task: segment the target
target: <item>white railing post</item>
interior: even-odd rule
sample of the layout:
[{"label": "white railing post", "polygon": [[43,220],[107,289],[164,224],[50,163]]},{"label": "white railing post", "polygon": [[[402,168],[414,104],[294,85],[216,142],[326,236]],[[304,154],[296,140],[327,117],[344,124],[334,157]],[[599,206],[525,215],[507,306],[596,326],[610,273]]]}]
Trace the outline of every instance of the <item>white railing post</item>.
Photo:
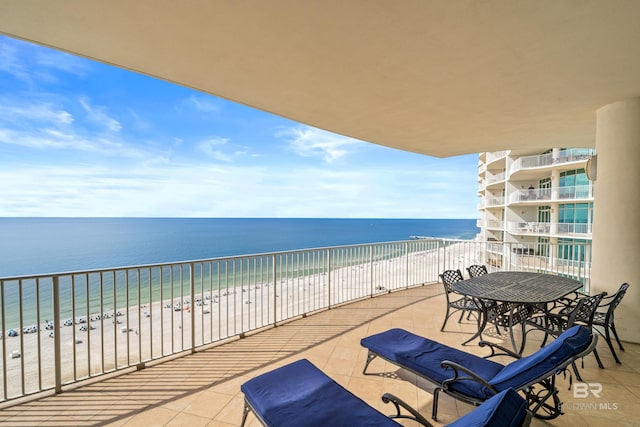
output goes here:
[{"label": "white railing post", "polygon": [[275,328],[277,325],[277,297],[278,293],[277,284],[277,255],[273,253],[272,257],[273,269],[273,274],[272,278],[273,282],[273,324]]},{"label": "white railing post", "polygon": [[409,242],[405,242],[405,247],[406,265],[406,269],[405,280],[406,278],[405,288],[408,289],[410,280],[409,279],[410,274],[409,273]]},{"label": "white railing post", "polygon": [[[60,305],[59,276],[53,276],[52,281],[53,311],[54,337],[54,370],[55,392],[56,394],[62,392],[62,382],[61,367],[62,363],[61,352],[61,338]],[[75,347],[75,330],[73,338]]]},{"label": "white railing post", "polygon": [[195,280],[194,275],[195,271],[195,267],[194,263],[189,263],[190,271],[190,311],[189,309],[191,328],[190,329],[191,342],[190,349],[192,354],[195,353],[195,291]]},{"label": "white railing post", "polygon": [[373,297],[374,293],[374,280],[373,249],[373,245],[369,245],[369,255],[370,275],[370,296]]}]

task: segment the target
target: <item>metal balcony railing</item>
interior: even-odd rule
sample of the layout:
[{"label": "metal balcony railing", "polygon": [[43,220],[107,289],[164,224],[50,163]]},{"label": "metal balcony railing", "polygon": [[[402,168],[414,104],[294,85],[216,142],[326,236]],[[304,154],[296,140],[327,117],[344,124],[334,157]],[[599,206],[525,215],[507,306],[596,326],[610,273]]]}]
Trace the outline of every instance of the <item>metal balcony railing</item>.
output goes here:
[{"label": "metal balcony railing", "polygon": [[485,202],[485,206],[489,207],[490,206],[499,206],[504,205],[505,200],[506,199],[502,196],[498,197],[487,197]]},{"label": "metal balcony railing", "polygon": [[556,156],[552,153],[543,154],[541,155],[520,157],[514,161],[510,168],[510,175],[523,169],[530,169],[543,167],[566,163],[588,160],[595,152],[595,150],[589,149],[570,149],[561,151]]},{"label": "metal balcony railing", "polygon": [[[543,271],[572,276],[588,284],[589,264],[566,254],[569,249],[535,247],[536,262],[512,245],[504,243],[419,238],[405,241],[334,247],[149,265],[26,276],[0,278],[0,321],[2,329],[0,360],[2,379],[0,401],[6,401],[50,390],[61,392],[63,387],[130,368],[142,369],[147,365],[176,355],[192,353],[211,344],[341,304],[379,294],[438,282],[438,274],[446,269],[457,268],[463,270],[471,264],[487,264],[492,269],[517,269]],[[572,249],[571,255],[590,253],[586,246]]]},{"label": "metal balcony railing", "polygon": [[584,223],[561,223],[539,222],[508,222],[507,229],[510,233],[517,234],[529,234],[552,235],[591,235],[592,231],[592,224]]},{"label": "metal balcony railing", "polygon": [[487,174],[487,185],[488,185],[503,181],[506,179],[506,173],[504,172],[499,172],[501,173],[493,174]]},{"label": "metal balcony railing", "polygon": [[569,186],[554,188],[532,189],[524,189],[516,191],[510,194],[508,198],[509,203],[532,202],[564,202],[574,200],[589,200],[593,198],[593,185],[583,185],[581,186]]},{"label": "metal balcony railing", "polygon": [[487,152],[486,157],[486,164],[489,164],[493,162],[503,158],[507,155],[507,151],[506,150],[502,150],[502,151],[491,152]]}]

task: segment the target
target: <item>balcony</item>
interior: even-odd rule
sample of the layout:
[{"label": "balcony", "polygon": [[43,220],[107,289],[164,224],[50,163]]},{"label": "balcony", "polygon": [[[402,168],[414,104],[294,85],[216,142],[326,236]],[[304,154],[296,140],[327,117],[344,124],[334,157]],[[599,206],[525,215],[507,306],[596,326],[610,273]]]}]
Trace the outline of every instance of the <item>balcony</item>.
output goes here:
[{"label": "balcony", "polygon": [[[56,366],[51,374],[73,371],[77,381],[64,383],[57,394],[24,403],[8,400],[1,415],[4,423],[28,425],[239,425],[243,403],[239,385],[257,374],[303,357],[308,358],[349,390],[384,412],[390,411],[379,400],[383,392],[392,391],[427,415],[433,396],[433,386],[418,380],[407,372],[386,366],[394,376],[365,377],[360,373],[367,354],[359,345],[359,339],[371,333],[394,327],[402,327],[483,356],[487,351],[474,345],[459,346],[474,330],[475,322],[451,323],[446,332],[439,331],[445,305],[441,285],[436,283],[437,273],[446,268],[461,268],[484,259],[486,245],[499,246],[504,254],[511,253],[512,246],[499,243],[424,239],[415,241],[345,247],[221,259],[231,270],[235,264],[236,285],[247,288],[253,277],[268,280],[257,267],[240,271],[242,266],[257,266],[262,257],[278,258],[275,278],[281,297],[274,296],[274,305],[267,304],[255,287],[249,292],[254,303],[218,304],[219,308],[228,307],[226,330],[222,339],[201,341],[204,324],[218,323],[226,316],[218,312],[209,317],[195,307],[187,313],[168,309],[164,316],[151,313],[155,321],[174,331],[175,340],[164,338],[166,348],[173,346],[176,352],[150,361],[149,355],[140,359],[141,343],[154,342],[143,328],[136,334],[119,332],[121,327],[136,327],[144,310],[138,303],[147,290],[132,279],[153,266],[128,267],[129,287],[122,289],[116,287],[116,299],[128,288],[132,304],[125,305],[118,335],[127,339],[112,343],[120,349],[118,369],[103,373],[94,359],[105,358],[101,346],[109,342],[100,332],[109,326],[101,319],[80,336],[84,342],[64,354],[66,367]],[[550,424],[559,426],[571,421],[586,426],[604,425],[604,417],[640,417],[635,395],[627,388],[635,386],[640,376],[633,368],[640,362],[640,345],[626,344],[627,351],[620,355],[624,364],[616,366],[602,341],[600,353],[606,367],[605,371],[598,370],[592,357],[585,359],[584,380],[604,384],[603,397],[625,410],[604,414],[602,419],[583,409],[567,390],[569,379],[558,377],[561,396],[571,410]],[[32,386],[48,384],[45,362],[60,356],[25,345],[34,335],[3,339],[3,349],[5,356],[10,345],[20,343],[24,358],[3,360],[4,392],[33,392]],[[186,273],[201,271],[195,266],[214,262],[209,260],[183,264],[182,272],[176,264],[161,266],[174,272],[173,281],[184,280],[188,287],[176,286],[192,297],[201,291],[201,281]],[[473,408],[443,396],[438,425],[449,423]],[[322,283],[322,277],[331,284],[319,300],[332,301],[330,305],[309,304],[310,289]],[[0,279],[4,296],[16,286],[25,295],[31,278],[13,279]],[[66,296],[79,302],[87,285],[79,279],[96,272],[74,273],[77,288]],[[289,315],[270,325],[256,307],[270,307],[275,313],[290,310]],[[41,368],[23,376],[15,366],[24,368],[42,358]],[[321,253],[330,250],[330,258],[323,272]],[[539,271],[541,266],[520,264],[523,270]],[[41,297],[47,287],[45,277],[39,277]],[[106,300],[112,289],[91,300]],[[233,298],[242,301],[248,292],[237,292]],[[560,266],[556,273],[569,274],[568,266]],[[530,341],[526,351],[535,351],[537,344]],[[231,312],[245,306],[242,317]],[[58,287],[65,282],[64,275],[58,275]],[[491,339],[509,340],[503,333]],[[100,271],[103,278],[113,274],[109,271]],[[155,342],[163,342],[162,334],[157,334]],[[515,265],[519,257],[513,254],[511,262]],[[65,326],[55,329],[62,336]],[[43,336],[40,341],[56,341]],[[549,425],[536,420],[533,425]],[[253,418],[249,426],[259,425]],[[82,350],[92,346],[88,355]],[[56,305],[65,306],[64,298]],[[72,330],[87,324],[79,323]]]},{"label": "balcony", "polygon": [[508,231],[513,234],[526,235],[544,235],[557,236],[586,237],[590,237],[592,233],[592,224],[586,223],[560,223],[538,222],[508,222],[507,227]]},{"label": "balcony", "polygon": [[545,168],[554,167],[558,165],[577,162],[586,162],[595,152],[595,150],[587,149],[568,149],[558,153],[556,158],[553,153],[550,153],[533,156],[526,156],[516,159],[510,168],[510,176],[522,170]]},{"label": "balcony", "polygon": [[495,229],[502,230],[504,226],[504,221],[498,220],[487,220],[486,223],[486,228],[489,229]]},{"label": "balcony", "polygon": [[503,206],[505,202],[505,198],[503,196],[497,197],[492,196],[486,198],[485,207],[490,207]]},{"label": "balcony", "polygon": [[593,200],[593,185],[583,185],[581,186],[569,186],[556,188],[530,189],[524,189],[516,191],[510,194],[508,198],[509,204],[526,204],[542,202],[544,203],[555,202],[584,201]]},{"label": "balcony", "polygon": [[506,150],[502,150],[502,151],[491,152],[487,152],[486,155],[486,163],[487,165],[494,162],[505,158],[508,152]]},{"label": "balcony", "polygon": [[487,176],[486,185],[488,186],[505,181],[506,177],[506,173],[504,172],[499,172],[501,173],[494,174],[488,173]]},{"label": "balcony", "polygon": [[[385,413],[391,413],[389,406],[381,403],[380,396],[385,392],[391,391],[425,414],[430,414],[434,386],[408,372],[386,364],[381,368],[389,375],[365,376],[361,373],[367,354],[359,345],[359,340],[369,334],[398,326],[479,355],[486,355],[486,351],[474,343],[464,347],[459,344],[471,335],[474,328],[473,322],[449,322],[446,332],[439,332],[445,301],[439,283],[392,293],[325,311],[225,344],[142,370],[92,384],[54,396],[4,409],[2,414],[4,422],[25,425],[78,425],[91,426],[106,425],[146,426],[150,425],[239,426],[244,401],[239,385],[256,375],[301,358],[307,358],[350,391]],[[585,367],[581,369],[584,381],[601,383],[604,389],[600,398],[576,399],[569,389],[569,377],[557,376],[560,396],[565,405],[564,415],[547,422],[534,419],[531,426],[551,426],[579,425],[587,427],[620,425],[640,419],[636,390],[640,375],[634,368],[640,365],[640,345],[625,343],[626,351],[618,353],[623,365],[616,365],[606,347],[600,343],[599,352],[606,370],[599,370],[592,355],[584,359]],[[444,425],[471,411],[473,407],[442,396],[437,426]],[[531,333],[526,352],[535,351],[539,337]],[[250,414],[247,427],[256,427],[260,425]]]}]

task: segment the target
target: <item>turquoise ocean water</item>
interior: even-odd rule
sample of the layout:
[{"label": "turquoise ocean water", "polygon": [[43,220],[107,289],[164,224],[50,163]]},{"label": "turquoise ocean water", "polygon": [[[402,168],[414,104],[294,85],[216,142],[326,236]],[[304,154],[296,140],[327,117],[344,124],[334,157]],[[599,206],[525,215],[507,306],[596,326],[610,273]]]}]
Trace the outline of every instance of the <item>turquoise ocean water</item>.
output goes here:
[{"label": "turquoise ocean water", "polygon": [[319,247],[402,240],[414,235],[464,239],[473,239],[478,232],[475,219],[303,219],[205,218],[201,219],[185,218],[0,218],[0,277],[16,276],[181,261]]}]

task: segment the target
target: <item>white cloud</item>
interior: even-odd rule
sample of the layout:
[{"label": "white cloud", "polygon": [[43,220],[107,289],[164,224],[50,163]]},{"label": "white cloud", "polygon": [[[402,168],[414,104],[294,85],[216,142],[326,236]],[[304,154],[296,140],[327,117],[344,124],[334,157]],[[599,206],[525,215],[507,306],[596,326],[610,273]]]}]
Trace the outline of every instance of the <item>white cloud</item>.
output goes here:
[{"label": "white cloud", "polygon": [[92,106],[87,98],[80,98],[79,102],[87,113],[87,119],[91,122],[105,128],[109,131],[115,133],[119,132],[123,127],[120,122],[107,114],[105,106]]},{"label": "white cloud", "polygon": [[331,163],[338,159],[346,156],[354,149],[363,143],[362,141],[307,126],[290,128],[278,132],[276,136],[286,139],[291,149],[300,156],[307,157],[320,157],[327,163]]},{"label": "white cloud", "polygon": [[79,77],[84,77],[89,70],[89,61],[83,60],[77,57],[67,53],[50,50],[38,49],[35,58],[36,63],[38,66],[50,69],[57,70],[72,74]]},{"label": "white cloud", "polygon": [[186,108],[195,111],[205,113],[217,113],[221,111],[220,104],[216,103],[214,98],[209,98],[202,96],[194,96],[189,97],[182,101],[178,108]]},{"label": "white cloud", "polygon": [[248,154],[248,147],[242,147],[238,149],[230,143],[228,138],[214,137],[201,142],[197,146],[198,150],[202,152],[209,157],[218,160],[229,163],[241,156]]},{"label": "white cloud", "polygon": [[[352,168],[340,171],[294,166],[289,168],[255,167],[239,167],[231,164],[199,165],[185,163],[122,167],[111,169],[104,166],[70,164],[45,167],[11,165],[0,171],[0,182],[11,183],[0,187],[0,216],[94,216],[245,217],[406,217],[441,218],[474,217],[476,198],[460,196],[460,187],[464,183],[451,183],[450,191],[434,190],[425,178],[425,172],[417,168],[393,172],[392,168],[369,170]],[[472,188],[464,190],[471,194],[476,190]],[[411,182],[407,187],[397,183]],[[393,180],[388,177],[395,173]]]},{"label": "white cloud", "polygon": [[50,83],[59,81],[59,71],[80,77],[84,77],[90,68],[90,62],[66,53],[47,49],[22,41],[0,35],[0,70],[10,74],[19,80],[31,84],[38,82]]},{"label": "white cloud", "polygon": [[62,126],[71,124],[75,121],[73,115],[64,109],[45,102],[30,103],[29,105],[17,105],[14,100],[2,99],[0,102],[0,112],[1,120],[6,122],[15,124],[20,121],[30,121],[45,122],[54,126]]}]

